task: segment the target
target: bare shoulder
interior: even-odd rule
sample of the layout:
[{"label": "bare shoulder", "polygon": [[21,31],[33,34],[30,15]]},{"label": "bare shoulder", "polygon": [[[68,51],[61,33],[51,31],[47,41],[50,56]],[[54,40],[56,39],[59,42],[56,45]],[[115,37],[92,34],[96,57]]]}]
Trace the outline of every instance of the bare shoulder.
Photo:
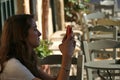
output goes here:
[{"label": "bare shoulder", "polygon": [[13,58],[9,60],[5,63],[4,73],[3,71],[3,73],[7,75],[6,76],[17,78],[22,80],[23,78],[27,80],[31,80],[35,78],[35,76],[29,71],[30,70],[26,68],[28,67],[26,67],[18,60],[14,58]]},{"label": "bare shoulder", "polygon": [[42,80],[38,78],[33,78],[35,79],[31,79],[34,80]]},{"label": "bare shoulder", "polygon": [[5,63],[5,64],[7,68],[9,67],[10,68],[17,67],[21,65],[22,65],[19,60],[18,60],[14,58],[13,58],[9,60]]}]

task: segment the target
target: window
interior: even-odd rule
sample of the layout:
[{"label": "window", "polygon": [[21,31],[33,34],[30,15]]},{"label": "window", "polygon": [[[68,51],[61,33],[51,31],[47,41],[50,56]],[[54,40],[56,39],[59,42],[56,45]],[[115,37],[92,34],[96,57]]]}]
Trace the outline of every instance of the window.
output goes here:
[{"label": "window", "polygon": [[13,15],[14,13],[15,15],[15,7],[14,3],[15,5],[15,0],[0,0],[0,33],[1,35],[2,27],[4,22],[8,17]]}]

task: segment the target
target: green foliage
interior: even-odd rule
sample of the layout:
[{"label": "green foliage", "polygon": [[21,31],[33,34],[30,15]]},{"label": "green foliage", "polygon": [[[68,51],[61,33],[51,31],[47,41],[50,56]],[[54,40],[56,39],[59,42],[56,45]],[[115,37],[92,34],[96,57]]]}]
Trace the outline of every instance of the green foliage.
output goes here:
[{"label": "green foliage", "polygon": [[83,10],[87,8],[85,4],[84,6],[84,4],[79,2],[76,0],[64,0],[65,7],[65,11],[70,11],[74,10],[75,11]]},{"label": "green foliage", "polygon": [[68,0],[69,2],[76,3],[78,1],[76,0]]},{"label": "green foliage", "polygon": [[74,3],[73,9],[76,11],[82,10],[86,9],[86,6],[84,4],[78,3]]},{"label": "green foliage", "polygon": [[49,47],[52,43],[50,41],[46,40],[40,40],[40,45],[36,48],[35,49],[35,50],[37,54],[40,58],[43,58],[51,54],[52,52],[53,51],[49,49]]},{"label": "green foliage", "polygon": [[84,0],[84,2],[90,2],[90,0]]},{"label": "green foliage", "polygon": [[81,11],[84,11],[88,9],[88,6],[82,2],[78,2],[78,0],[64,0],[64,6],[65,16],[65,20],[68,21],[76,21],[76,19],[72,20],[74,17],[75,19],[77,15],[75,14],[78,13]]}]

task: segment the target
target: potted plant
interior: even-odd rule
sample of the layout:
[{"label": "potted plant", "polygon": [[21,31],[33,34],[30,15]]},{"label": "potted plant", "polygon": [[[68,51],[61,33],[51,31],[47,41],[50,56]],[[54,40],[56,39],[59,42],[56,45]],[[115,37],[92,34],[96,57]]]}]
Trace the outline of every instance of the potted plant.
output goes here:
[{"label": "potted plant", "polygon": [[39,58],[43,58],[51,54],[52,54],[52,50],[49,49],[49,46],[53,43],[47,40],[40,40],[40,45],[36,48],[35,49],[36,52]]},{"label": "potted plant", "polygon": [[[49,46],[53,43],[47,40],[40,40],[40,45],[36,48],[35,49],[36,53],[38,56],[38,60],[42,60],[43,58],[51,54],[52,54],[52,50],[49,49]],[[50,69],[49,65],[41,65],[40,67],[46,72],[49,74],[50,74]],[[38,61],[38,62],[39,62],[40,61]]]},{"label": "potted plant", "polygon": [[64,7],[65,13],[65,21],[71,21],[69,22],[76,21],[74,22],[78,23],[78,18],[79,14],[78,16],[79,11],[85,11],[83,10],[87,9],[87,7],[84,3],[80,2],[77,1],[79,0],[64,0],[65,8]]}]

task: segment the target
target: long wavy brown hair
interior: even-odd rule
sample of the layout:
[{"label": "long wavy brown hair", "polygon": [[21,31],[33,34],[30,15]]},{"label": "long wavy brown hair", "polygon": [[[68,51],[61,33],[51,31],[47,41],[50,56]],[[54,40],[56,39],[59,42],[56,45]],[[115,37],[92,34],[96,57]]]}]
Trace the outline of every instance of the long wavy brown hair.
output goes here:
[{"label": "long wavy brown hair", "polygon": [[38,76],[37,65],[36,67],[37,63],[37,57],[34,51],[31,54],[29,53],[28,52],[27,46],[25,40],[28,35],[28,31],[31,26],[30,22],[32,18],[33,20],[34,16],[29,14],[22,14],[20,15],[15,15],[11,17],[10,17],[6,20],[4,25],[3,28],[1,39],[0,52],[0,64],[1,68],[0,73],[2,73],[4,69],[4,62],[5,62],[10,59],[12,58],[16,58],[17,59],[31,71],[31,73],[33,73],[36,77]]}]

